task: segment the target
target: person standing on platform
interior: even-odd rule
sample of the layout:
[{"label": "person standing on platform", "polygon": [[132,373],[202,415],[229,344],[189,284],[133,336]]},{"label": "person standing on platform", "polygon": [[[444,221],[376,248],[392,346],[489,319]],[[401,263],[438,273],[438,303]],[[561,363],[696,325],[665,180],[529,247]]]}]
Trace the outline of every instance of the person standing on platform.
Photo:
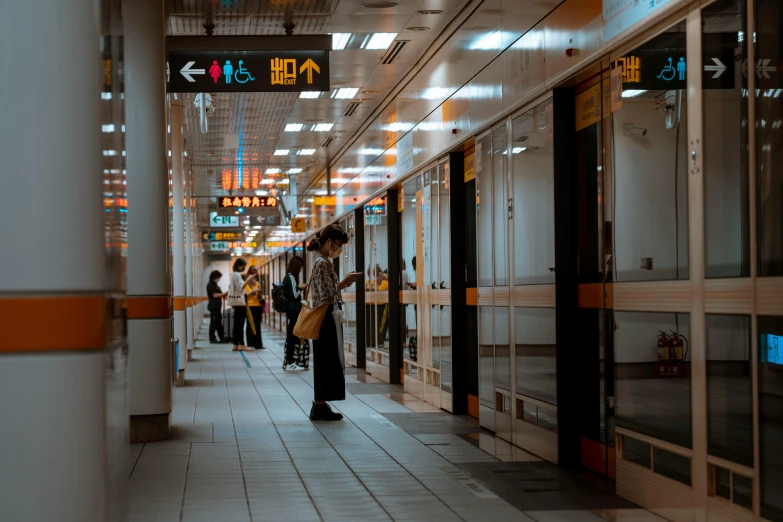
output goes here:
[{"label": "person standing on platform", "polygon": [[234,262],[229,291],[228,304],[233,308],[234,314],[234,321],[232,331],[233,351],[244,350],[253,350],[244,345],[244,332],[246,313],[245,289],[246,285],[255,281],[255,276],[249,276],[246,281],[241,274],[247,266],[247,262],[243,259],[239,258]]},{"label": "person standing on platform", "polygon": [[342,336],[338,337],[338,328],[342,329],[342,325],[333,318],[342,307],[341,290],[350,286],[362,276],[363,272],[351,272],[340,282],[334,268],[333,259],[339,257],[343,245],[348,242],[348,236],[341,226],[333,224],[324,228],[308,246],[308,251],[315,252],[308,296],[308,307],[315,309],[327,304],[326,313],[320,327],[318,339],[313,342],[314,373],[314,400],[310,415],[311,420],[335,421],[343,419],[342,414],[332,411],[327,401],[345,400],[345,380],[342,349],[339,340]]},{"label": "person standing on platform", "polygon": [[261,324],[263,308],[263,303],[260,294],[260,285],[258,281],[258,270],[256,266],[252,266],[248,269],[245,289],[247,305],[247,326],[246,331],[248,346],[255,349],[264,349],[261,331]]},{"label": "person standing on platform", "polygon": [[222,301],[228,294],[228,292],[221,292],[218,283],[223,274],[219,271],[215,270],[211,272],[207,286],[208,305],[207,308],[210,313],[209,338],[210,343],[223,343],[225,338],[222,320]]},{"label": "person standing on platform", "polygon": [[300,274],[305,262],[300,256],[294,256],[288,261],[286,278],[282,281],[283,292],[286,298],[287,308],[286,312],[287,322],[285,348],[285,356],[283,366],[283,370],[305,370],[309,368],[309,345],[301,343],[299,338],[292,333],[302,307],[302,290],[307,288],[306,284],[300,282]]}]

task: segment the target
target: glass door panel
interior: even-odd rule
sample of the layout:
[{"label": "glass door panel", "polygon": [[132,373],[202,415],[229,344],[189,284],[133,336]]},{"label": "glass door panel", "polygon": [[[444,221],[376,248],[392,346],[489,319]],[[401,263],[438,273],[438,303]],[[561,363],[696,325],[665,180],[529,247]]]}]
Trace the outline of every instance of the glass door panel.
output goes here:
[{"label": "glass door panel", "polygon": [[[474,168],[477,182],[477,251],[478,291],[479,299],[492,300],[494,296],[493,207],[494,186],[493,181],[493,163],[492,134],[489,132],[476,139]],[[479,392],[479,414],[481,426],[495,431],[495,375],[494,310],[492,305],[481,305],[478,310]]]},{"label": "glass door panel", "polygon": [[440,350],[440,372],[441,408],[452,411],[452,344],[451,287],[451,277],[450,206],[450,165],[448,161],[439,165],[440,178],[439,183],[439,198],[438,202],[439,212],[439,221],[438,250],[440,254],[439,273],[439,281],[440,303],[439,307],[440,315],[440,332],[439,336]]},{"label": "glass door panel", "polygon": [[[556,331],[554,293],[555,274],[554,209],[554,161],[552,115],[551,98],[512,120],[511,171],[509,193],[513,194],[512,238],[513,294],[512,299],[515,305],[513,310],[515,406],[514,442],[521,447],[551,461],[557,462]],[[527,299],[528,290],[535,285],[539,292],[546,285],[547,302],[533,307]]]},{"label": "glass door panel", "polygon": [[403,357],[404,385],[405,391],[415,396],[421,396],[418,387],[418,350],[417,313],[418,309],[417,280],[417,240],[420,236],[417,226],[417,202],[416,179],[411,177],[401,188],[401,232],[402,272],[400,281],[401,289],[401,321],[403,348]]}]

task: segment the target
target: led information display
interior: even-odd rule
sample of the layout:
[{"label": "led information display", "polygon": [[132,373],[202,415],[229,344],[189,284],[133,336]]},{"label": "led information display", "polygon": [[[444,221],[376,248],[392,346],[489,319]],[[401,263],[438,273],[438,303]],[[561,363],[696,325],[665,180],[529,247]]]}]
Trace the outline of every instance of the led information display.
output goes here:
[{"label": "led information display", "polygon": [[246,196],[242,197],[236,196],[234,197],[224,197],[220,198],[219,205],[221,209],[237,209],[241,208],[245,209],[277,207],[277,199],[273,196]]}]

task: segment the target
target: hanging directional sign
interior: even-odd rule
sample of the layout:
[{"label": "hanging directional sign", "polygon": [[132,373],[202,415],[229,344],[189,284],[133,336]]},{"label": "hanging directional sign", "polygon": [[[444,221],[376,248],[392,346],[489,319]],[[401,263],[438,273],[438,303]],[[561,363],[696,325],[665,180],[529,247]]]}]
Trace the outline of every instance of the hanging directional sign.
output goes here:
[{"label": "hanging directional sign", "polygon": [[246,235],[242,232],[206,232],[202,234],[203,241],[241,241]]},{"label": "hanging directional sign", "polygon": [[239,227],[239,218],[236,216],[226,216],[220,215],[216,212],[210,212],[210,227]]},{"label": "hanging directional sign", "polygon": [[[687,84],[687,75],[688,65],[684,49],[639,49],[615,61],[615,67],[619,67],[623,70],[622,78],[623,90],[662,90],[685,89]],[[734,53],[733,49],[720,49],[716,50],[705,50],[702,62],[704,73],[702,81],[703,89],[733,89],[735,85]]]},{"label": "hanging directional sign", "polygon": [[167,92],[277,92],[330,91],[329,53],[331,46],[331,36],[327,35],[309,36],[231,37],[167,37]]}]

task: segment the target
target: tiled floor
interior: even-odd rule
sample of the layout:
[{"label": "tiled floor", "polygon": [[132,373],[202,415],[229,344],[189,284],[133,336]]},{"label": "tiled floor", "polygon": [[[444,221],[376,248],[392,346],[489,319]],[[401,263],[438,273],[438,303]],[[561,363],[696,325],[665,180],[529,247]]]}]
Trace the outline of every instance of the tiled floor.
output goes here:
[{"label": "tiled floor", "polygon": [[[480,441],[492,436],[460,418],[429,409],[397,389],[349,369],[347,377],[347,400],[333,405],[346,415],[345,422],[313,424],[308,418],[312,397],[312,372],[289,373],[281,370],[282,336],[268,330],[264,332],[265,352],[231,353],[229,345],[209,345],[202,332],[186,374],[186,386],[176,389],[173,417],[174,437],[170,441],[132,446],[129,509],[130,521],[158,522],[361,521],[388,520],[411,521],[573,521],[630,520],[641,522],[661,520],[608,494],[599,501],[558,468],[516,449],[491,455],[479,447],[497,446]],[[557,485],[541,500],[541,492],[524,486],[525,482],[543,478]],[[558,493],[572,496],[571,502],[557,503]]]}]

